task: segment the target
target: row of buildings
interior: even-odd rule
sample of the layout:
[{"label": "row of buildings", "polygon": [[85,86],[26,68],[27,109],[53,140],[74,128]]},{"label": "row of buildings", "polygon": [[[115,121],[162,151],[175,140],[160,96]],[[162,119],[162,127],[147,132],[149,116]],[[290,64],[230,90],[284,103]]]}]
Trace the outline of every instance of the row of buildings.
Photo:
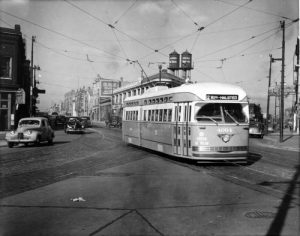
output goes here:
[{"label": "row of buildings", "polygon": [[19,119],[30,115],[30,94],[31,86],[30,61],[26,59],[26,42],[22,35],[20,25],[15,25],[15,29],[0,27],[0,131],[9,130],[15,127]]},{"label": "row of buildings", "polygon": [[114,80],[103,78],[98,75],[92,85],[88,87],[83,87],[76,90],[71,90],[64,95],[64,99],[61,103],[52,105],[49,112],[54,112],[68,116],[89,116],[94,121],[103,121],[108,120],[113,116],[122,117],[123,103],[126,97],[128,97],[142,94],[151,87],[159,85],[164,85],[170,87],[176,87],[186,82],[186,78],[174,75],[173,71],[168,71],[167,69],[163,69],[156,74],[150,75],[152,76],[142,78],[135,82],[131,82],[125,81],[121,78],[117,80]]},{"label": "row of buildings", "polygon": [[162,69],[162,65],[158,65],[158,73],[150,76],[145,75],[135,82],[128,82],[123,80],[123,78],[113,80],[104,78],[99,75],[98,74],[92,85],[88,87],[83,87],[76,90],[71,90],[64,95],[64,99],[61,103],[51,106],[50,113],[54,112],[62,115],[71,116],[89,116],[94,121],[103,121],[111,119],[111,116],[122,117],[123,103],[126,97],[128,97],[142,94],[150,88],[158,85],[162,85],[170,87],[175,87],[190,81],[191,77],[191,70],[193,69],[192,62],[192,55],[187,50],[181,54],[179,54],[175,51],[169,54],[169,64],[168,69]]}]

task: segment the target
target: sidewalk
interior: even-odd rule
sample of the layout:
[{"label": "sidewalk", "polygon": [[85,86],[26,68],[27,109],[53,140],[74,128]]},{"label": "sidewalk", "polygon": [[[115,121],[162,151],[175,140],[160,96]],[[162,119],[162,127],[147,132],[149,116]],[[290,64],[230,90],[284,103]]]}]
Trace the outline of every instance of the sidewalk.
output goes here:
[{"label": "sidewalk", "polygon": [[270,133],[264,136],[264,137],[261,141],[262,144],[266,146],[268,146],[272,148],[282,149],[294,151],[299,151],[300,153],[300,136],[299,134],[294,132],[290,132],[288,129],[284,129],[283,136],[283,142],[280,142],[280,133],[278,132]]}]

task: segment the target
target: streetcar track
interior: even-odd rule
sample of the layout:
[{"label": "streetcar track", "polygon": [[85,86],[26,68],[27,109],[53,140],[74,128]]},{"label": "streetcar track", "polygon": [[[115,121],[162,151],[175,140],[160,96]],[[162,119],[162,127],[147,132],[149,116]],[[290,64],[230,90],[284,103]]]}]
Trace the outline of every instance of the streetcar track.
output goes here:
[{"label": "streetcar track", "polygon": [[[185,160],[180,159],[178,160],[171,157],[167,155],[162,155],[156,154],[156,157],[166,160],[173,163],[190,169],[198,172],[202,172],[206,174],[210,175],[214,177],[219,178],[227,182],[233,183],[265,194],[270,195],[277,198],[282,199],[282,196],[286,194],[285,190],[283,191],[279,189],[270,187],[268,186],[258,185],[257,182],[254,182],[247,179],[241,178],[241,177],[228,174],[224,171],[220,171],[220,166],[217,167],[213,166],[199,166],[195,165],[195,163],[184,162]],[[293,199],[294,200],[292,200],[295,204],[300,205],[299,200],[300,200],[300,196],[294,194],[292,195]],[[234,164],[238,167],[245,167],[243,166],[238,164]],[[268,174],[262,173],[259,174],[263,175],[267,175]],[[255,168],[251,171],[255,172]]]}]

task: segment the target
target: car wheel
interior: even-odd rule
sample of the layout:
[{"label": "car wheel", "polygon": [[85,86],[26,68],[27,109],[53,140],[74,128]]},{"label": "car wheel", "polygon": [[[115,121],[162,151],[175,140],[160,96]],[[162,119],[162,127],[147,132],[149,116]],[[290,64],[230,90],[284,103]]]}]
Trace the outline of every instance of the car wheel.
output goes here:
[{"label": "car wheel", "polygon": [[51,145],[53,145],[53,138],[52,138],[48,140],[48,144]]},{"label": "car wheel", "polygon": [[41,142],[40,137],[41,136],[37,136],[35,143],[38,147],[40,144],[40,140]]},{"label": "car wheel", "polygon": [[9,148],[12,148],[13,147],[13,143],[11,142],[9,142],[7,143]]},{"label": "car wheel", "polygon": [[27,147],[28,145],[28,143],[24,143],[24,146]]}]

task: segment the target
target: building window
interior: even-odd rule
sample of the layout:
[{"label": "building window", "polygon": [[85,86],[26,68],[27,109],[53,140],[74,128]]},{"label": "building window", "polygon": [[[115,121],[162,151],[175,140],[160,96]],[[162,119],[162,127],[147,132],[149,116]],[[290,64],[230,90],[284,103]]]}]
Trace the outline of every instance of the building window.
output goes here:
[{"label": "building window", "polygon": [[0,78],[3,79],[12,79],[12,57],[4,56],[0,56]]}]

